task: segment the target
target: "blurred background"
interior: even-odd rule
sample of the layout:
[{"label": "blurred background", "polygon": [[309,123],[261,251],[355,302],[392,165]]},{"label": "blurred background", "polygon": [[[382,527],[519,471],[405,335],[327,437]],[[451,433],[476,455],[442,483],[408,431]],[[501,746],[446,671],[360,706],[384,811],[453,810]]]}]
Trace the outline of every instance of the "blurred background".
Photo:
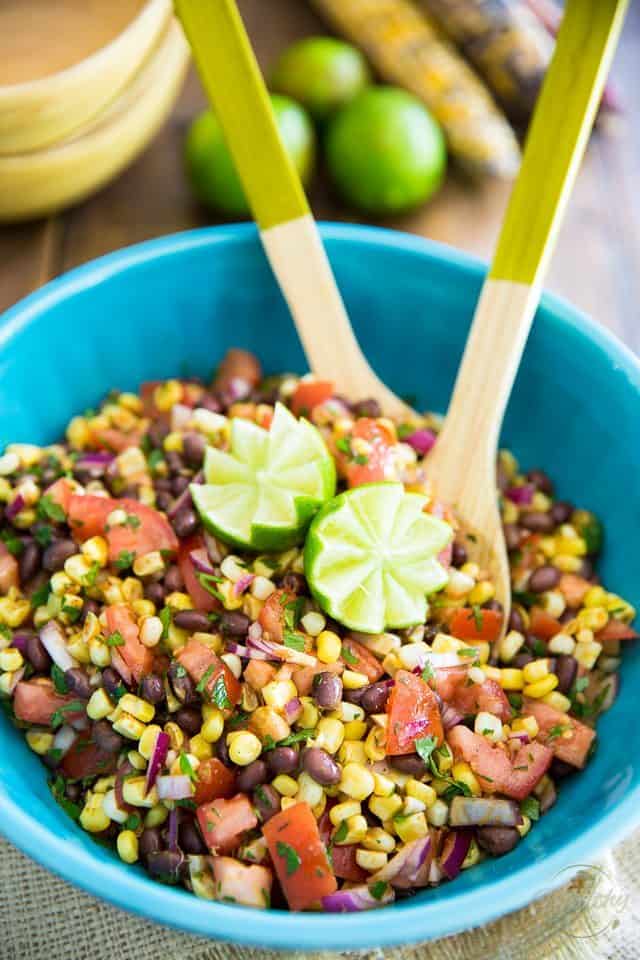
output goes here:
[{"label": "blurred background", "polygon": [[[239,0],[239,7],[271,90],[281,132],[305,182],[316,218],[376,223],[442,241],[485,258],[490,257],[518,161],[524,132],[551,52],[562,9],[552,0]],[[59,273],[109,251],[153,236],[249,216],[216,121],[205,109],[205,99],[166,0],[0,0],[0,311]],[[640,7],[632,3],[598,120],[566,218],[547,284],[640,350]]]}]

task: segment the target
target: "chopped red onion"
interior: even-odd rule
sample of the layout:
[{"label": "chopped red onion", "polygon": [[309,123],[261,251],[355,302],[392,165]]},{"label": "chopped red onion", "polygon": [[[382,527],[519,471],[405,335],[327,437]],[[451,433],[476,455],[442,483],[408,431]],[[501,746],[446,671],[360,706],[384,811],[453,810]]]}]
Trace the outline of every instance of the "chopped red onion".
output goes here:
[{"label": "chopped red onion", "polygon": [[464,715],[458,711],[451,705],[443,701],[441,701],[440,713],[443,726],[446,732],[461,723],[464,718]]},{"label": "chopped red onion", "polygon": [[242,595],[249,587],[255,578],[255,574],[248,573],[241,576],[234,584],[232,592],[237,597]]},{"label": "chopped red onion", "polygon": [[324,910],[331,913],[340,913],[355,912],[377,908],[392,901],[396,898],[393,888],[388,884],[379,898],[373,896],[369,887],[364,885],[339,890],[322,898],[322,905]]},{"label": "chopped red onion", "polygon": [[16,633],[12,635],[11,646],[12,646],[18,649],[21,653],[26,655],[29,637],[28,635]]},{"label": "chopped red onion", "polygon": [[512,487],[506,490],[505,494],[508,499],[515,504],[521,506],[526,506],[530,505],[536,488],[533,484],[525,484],[518,487]]},{"label": "chopped red onion", "polygon": [[389,883],[400,889],[406,889],[425,886],[428,881],[432,850],[431,836],[427,836],[410,842],[403,847],[378,871],[371,875],[369,879],[370,883],[382,881]]},{"label": "chopped red onion", "polygon": [[11,503],[9,503],[5,509],[5,518],[10,521],[22,510],[25,505],[25,501],[23,495],[19,493]]},{"label": "chopped red onion", "polygon": [[194,567],[198,572],[213,575],[215,571],[211,565],[208,553],[204,547],[203,547],[190,551],[189,555]]},{"label": "chopped red onion", "polygon": [[83,453],[81,457],[77,459],[75,466],[81,469],[85,469],[98,466],[105,467],[111,464],[115,459],[115,455],[111,453],[102,451],[100,452],[91,452]]},{"label": "chopped red onion", "polygon": [[473,831],[469,830],[456,830],[448,834],[444,842],[443,848],[440,858],[440,865],[444,874],[451,880],[457,876],[468,853],[472,838]]},{"label": "chopped red onion", "polygon": [[187,775],[169,775],[167,776],[159,776],[156,781],[156,785],[159,798],[163,800],[177,800],[191,798],[193,790],[190,777]]},{"label": "chopped red onion", "polygon": [[295,722],[300,716],[303,710],[303,704],[298,697],[293,698],[285,704],[284,710],[287,720],[290,724]]},{"label": "chopped red onion", "polygon": [[435,433],[429,429],[424,428],[415,431],[403,440],[408,444],[420,455],[424,456],[430,452],[434,445],[437,438]]},{"label": "chopped red onion", "polygon": [[51,658],[61,670],[65,671],[78,666],[78,661],[73,658],[67,650],[65,633],[56,621],[50,620],[44,625],[39,634],[41,641]]},{"label": "chopped red onion", "polygon": [[53,748],[57,751],[59,751],[60,759],[67,753],[75,741],[77,736],[76,731],[70,726],[65,724],[56,732],[53,742]]},{"label": "chopped red onion", "polygon": [[155,784],[158,774],[166,759],[170,744],[170,739],[168,734],[161,730],[157,736],[147,770],[146,777],[146,792],[148,793]]},{"label": "chopped red onion", "polygon": [[116,647],[111,647],[111,665],[120,675],[127,685],[131,685],[133,681],[133,676],[129,668]]},{"label": "chopped red onion", "polygon": [[234,641],[227,641],[225,647],[226,652],[234,654],[243,658],[246,658],[250,656],[250,652],[247,647]]},{"label": "chopped red onion", "polygon": [[[224,558],[220,545],[216,539],[209,533],[205,532],[204,535],[205,544],[212,564],[220,564]],[[198,480],[194,477],[194,482],[202,483],[202,479]]]},{"label": "chopped red onion", "polygon": [[179,809],[174,807],[169,814],[168,845],[168,849],[171,851],[176,851],[178,847]]},{"label": "chopped red onion", "polygon": [[250,625],[248,629],[248,638],[249,642],[254,642],[259,641],[263,633],[263,629],[261,625],[258,621],[253,621]]},{"label": "chopped red onion", "polygon": [[522,824],[522,816],[518,806],[513,800],[498,798],[492,798],[455,796],[451,801],[449,812],[449,822],[453,827],[490,826],[512,827]]},{"label": "chopped red onion", "polygon": [[525,731],[511,731],[508,737],[511,746],[512,743],[519,748],[520,746],[524,746],[530,743],[530,739],[529,734]]}]

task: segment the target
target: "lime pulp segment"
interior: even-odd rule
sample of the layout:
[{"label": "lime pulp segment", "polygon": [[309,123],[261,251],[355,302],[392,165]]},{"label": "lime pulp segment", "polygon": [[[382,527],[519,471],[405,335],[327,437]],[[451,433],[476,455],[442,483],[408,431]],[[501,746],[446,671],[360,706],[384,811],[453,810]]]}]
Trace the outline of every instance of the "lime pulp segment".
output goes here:
[{"label": "lime pulp segment", "polygon": [[305,550],[305,574],[315,598],[326,612],[348,628],[362,632],[378,633],[388,628],[398,629],[424,622],[427,611],[427,595],[441,588],[447,581],[447,573],[436,557],[452,538],[452,528],[446,523],[423,511],[428,499],[418,494],[406,493],[401,483],[371,483],[349,490],[333,499],[317,514],[308,533]]},{"label": "lime pulp segment", "polygon": [[191,484],[192,499],[205,525],[222,540],[240,548],[256,550],[282,550],[301,541],[309,521],[321,505],[334,495],[336,479],[334,463],[319,432],[308,421],[296,419],[285,406],[277,403],[270,431],[246,419],[232,419],[230,451],[226,452],[213,447],[207,447],[204,466],[205,484]]}]

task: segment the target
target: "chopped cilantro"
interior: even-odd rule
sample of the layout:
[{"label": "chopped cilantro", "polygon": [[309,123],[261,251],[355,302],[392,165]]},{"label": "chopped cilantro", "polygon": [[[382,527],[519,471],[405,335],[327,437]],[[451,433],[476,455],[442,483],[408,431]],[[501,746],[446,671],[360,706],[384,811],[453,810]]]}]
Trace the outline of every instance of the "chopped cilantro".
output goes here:
[{"label": "chopped cilantro", "polygon": [[250,714],[241,709],[237,709],[234,713],[234,716],[228,721],[228,725],[229,729],[235,729],[247,720]]},{"label": "chopped cilantro", "polygon": [[531,607],[532,605],[536,603],[538,599],[538,595],[530,591],[513,591],[513,601],[522,605],[527,608]]},{"label": "chopped cilantro", "polygon": [[94,586],[97,580],[98,575],[100,571],[100,566],[98,562],[93,562],[90,567],[89,571],[87,572],[83,578],[83,581],[86,586],[90,587]]},{"label": "chopped cilantro", "polygon": [[71,801],[65,794],[66,782],[64,778],[59,774],[51,784],[51,790],[56,801],[73,820],[78,820],[80,816],[82,808],[77,804]]},{"label": "chopped cilantro", "polygon": [[224,604],[224,598],[218,589],[217,589],[212,585],[216,583],[222,583],[223,579],[212,574],[201,572],[197,572],[196,576],[201,586],[211,595]]},{"label": "chopped cilantro", "polygon": [[51,589],[49,579],[42,586],[35,590],[30,599],[32,607],[37,608],[37,607],[46,605],[48,600]]},{"label": "chopped cilantro", "polygon": [[373,883],[369,886],[369,891],[374,899],[381,900],[385,893],[388,887],[387,882],[380,880]]},{"label": "chopped cilantro", "polygon": [[458,655],[468,657],[474,657],[474,658],[478,657],[478,649],[474,647],[468,647],[462,648],[456,651]]},{"label": "chopped cilantro", "polygon": [[156,471],[159,465],[164,459],[163,452],[159,449],[155,449],[150,451],[147,459],[149,468],[152,472]]},{"label": "chopped cilantro", "polygon": [[277,841],[276,846],[276,851],[278,855],[285,860],[287,876],[290,876],[296,872],[301,865],[301,861],[300,857],[294,848],[290,845],[282,841]]},{"label": "chopped cilantro", "polygon": [[289,632],[285,632],[283,636],[283,641],[285,646],[298,652],[304,652],[305,642],[304,637],[299,634]]},{"label": "chopped cilantro", "polygon": [[166,640],[169,635],[169,629],[171,622],[171,610],[167,605],[159,612],[159,618],[161,621],[163,629],[162,631],[161,638],[162,640]]},{"label": "chopped cilantro", "polygon": [[75,623],[81,617],[82,609],[74,606],[68,605],[63,605],[61,608],[61,612],[67,615],[68,619],[71,624]]},{"label": "chopped cilantro", "polygon": [[266,734],[263,743],[263,752],[266,752],[272,750],[277,746],[276,742],[270,734]]},{"label": "chopped cilantro", "polygon": [[298,742],[305,741],[313,737],[315,732],[315,729],[302,729],[290,734],[282,740],[278,741],[277,746],[288,746]]},{"label": "chopped cilantro", "polygon": [[284,617],[286,627],[291,630],[294,630],[299,621],[304,603],[304,598],[299,597],[295,600],[286,602]]},{"label": "chopped cilantro", "polygon": [[547,737],[547,741],[550,741],[562,735],[565,731],[570,729],[569,725],[555,724],[548,732]]},{"label": "chopped cilantro", "polygon": [[510,705],[517,711],[521,709],[523,702],[523,698],[521,694],[517,693],[508,693],[507,695]]},{"label": "chopped cilantro", "polygon": [[107,645],[111,647],[122,646],[126,643],[122,635],[119,631],[116,631],[106,637],[106,641]]},{"label": "chopped cilantro", "polygon": [[220,674],[220,676],[216,679],[211,696],[212,702],[220,709],[229,709],[233,706],[229,699],[225,682],[224,674]]},{"label": "chopped cilantro", "polygon": [[206,690],[207,683],[215,669],[215,664],[211,664],[207,669],[201,678],[196,687],[197,692],[202,693]]},{"label": "chopped cilantro", "polygon": [[191,810],[197,809],[197,804],[191,799],[186,798],[174,801],[176,806],[179,806]]},{"label": "chopped cilantro", "polygon": [[348,825],[346,820],[342,820],[336,830],[334,834],[332,839],[334,843],[342,843],[346,838],[348,834]]},{"label": "chopped cilantro", "polygon": [[580,527],[579,531],[586,544],[587,554],[591,555],[596,554],[601,550],[603,538],[603,528],[601,523],[596,517],[592,515],[586,524]]},{"label": "chopped cilantro", "polygon": [[483,626],[483,614],[482,610],[478,604],[473,604],[471,610],[476,630],[481,633]]},{"label": "chopped cilantro", "polygon": [[416,751],[425,763],[428,763],[434,750],[436,747],[436,739],[430,735],[416,740],[415,745]]},{"label": "chopped cilantro", "polygon": [[135,831],[140,827],[141,823],[141,817],[137,814],[130,814],[127,818],[124,824],[125,829]]},{"label": "chopped cilantro", "polygon": [[182,752],[180,754],[179,761],[180,769],[183,774],[189,777],[192,782],[197,781],[197,775],[186,753]]},{"label": "chopped cilantro", "polygon": [[113,565],[119,570],[124,570],[132,566],[135,559],[135,553],[131,551],[122,550],[118,555]]},{"label": "chopped cilantro", "polygon": [[528,796],[520,803],[520,810],[523,815],[528,817],[531,821],[537,821],[540,816],[540,805],[538,799],[532,796]]},{"label": "chopped cilantro", "polygon": [[63,724],[64,720],[64,714],[68,712],[76,712],[85,710],[85,703],[79,700],[75,700],[63,705],[52,714],[50,723],[52,728],[55,729]]},{"label": "chopped cilantro", "polygon": [[19,556],[22,552],[24,548],[24,544],[20,538],[16,536],[10,531],[2,531],[0,537],[4,543],[7,549],[12,556]]},{"label": "chopped cilantro", "polygon": [[402,423],[397,426],[397,435],[400,440],[403,440],[412,435],[416,430],[415,426],[406,423]]},{"label": "chopped cilantro", "polygon": [[66,521],[66,516],[62,507],[52,499],[51,494],[44,494],[39,500],[37,508],[37,515],[40,519],[45,520],[49,519],[61,524]]},{"label": "chopped cilantro", "polygon": [[124,526],[127,526],[134,530],[140,527],[141,523],[140,519],[137,515],[133,514],[127,514],[126,518],[124,522]]},{"label": "chopped cilantro", "polygon": [[350,665],[354,665],[358,663],[358,657],[354,656],[349,647],[343,644],[341,648],[341,656],[344,661]]},{"label": "chopped cilantro", "polygon": [[349,438],[345,436],[339,438],[336,442],[336,448],[341,452],[347,455],[351,456],[351,446]]},{"label": "chopped cilantro", "polygon": [[43,549],[50,545],[52,538],[52,526],[46,523],[38,525],[34,530],[34,536],[37,542]]}]

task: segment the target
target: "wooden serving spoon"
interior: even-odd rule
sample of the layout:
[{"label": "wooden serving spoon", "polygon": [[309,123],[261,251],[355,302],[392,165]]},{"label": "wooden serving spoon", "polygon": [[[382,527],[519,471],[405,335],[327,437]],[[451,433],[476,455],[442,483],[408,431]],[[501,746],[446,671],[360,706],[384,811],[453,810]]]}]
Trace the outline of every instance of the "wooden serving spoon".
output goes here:
[{"label": "wooden serving spoon", "polygon": [[[455,507],[465,529],[472,533],[469,555],[488,571],[508,619],[510,604],[509,569],[496,496],[495,466],[498,438],[503,416],[541,292],[541,286],[562,217],[585,148],[629,0],[568,0],[556,47],[530,127],[520,174],[513,190],[491,268],[479,300],[442,433],[428,461],[429,476],[439,497]],[[258,227],[265,251],[290,309],[311,369],[317,377],[334,381],[340,393],[377,399],[388,415],[402,418],[413,412],[379,380],[369,366],[358,345],[297,173],[280,139],[264,82],[234,0],[173,0],[191,45],[202,82],[223,128]]]}]

